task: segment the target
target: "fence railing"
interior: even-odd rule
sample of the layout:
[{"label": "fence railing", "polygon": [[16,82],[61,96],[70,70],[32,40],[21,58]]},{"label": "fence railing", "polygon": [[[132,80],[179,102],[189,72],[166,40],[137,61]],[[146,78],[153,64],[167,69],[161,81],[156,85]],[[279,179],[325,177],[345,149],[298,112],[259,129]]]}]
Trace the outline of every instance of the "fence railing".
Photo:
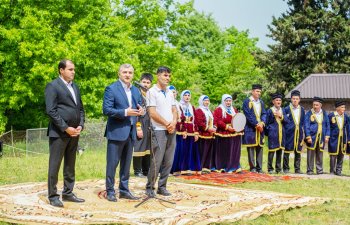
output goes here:
[{"label": "fence railing", "polygon": [[[0,140],[3,144],[3,156],[15,156],[32,155],[49,154],[49,141],[47,135],[47,128],[35,128],[33,129],[28,129],[25,131],[14,131],[12,130],[5,133],[0,136]],[[79,149],[83,151],[84,150],[94,151],[106,149],[107,142],[104,136],[105,126],[106,123],[86,123],[82,132],[79,139]]]}]

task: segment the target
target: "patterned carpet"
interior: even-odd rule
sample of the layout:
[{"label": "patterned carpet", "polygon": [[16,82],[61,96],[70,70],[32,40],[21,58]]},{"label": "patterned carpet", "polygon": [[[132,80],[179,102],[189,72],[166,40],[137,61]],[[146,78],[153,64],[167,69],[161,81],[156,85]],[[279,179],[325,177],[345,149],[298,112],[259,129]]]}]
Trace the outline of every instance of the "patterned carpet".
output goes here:
[{"label": "patterned carpet", "polygon": [[283,175],[279,176],[273,176],[268,174],[264,174],[254,173],[247,171],[243,171],[239,173],[219,173],[213,172],[208,174],[200,175],[193,175],[189,176],[187,175],[177,176],[176,178],[180,181],[181,179],[190,180],[196,180],[211,184],[215,184],[222,185],[238,183],[251,182],[261,182],[284,181],[288,181],[294,179],[303,179],[299,177],[287,176]]},{"label": "patterned carpet", "polygon": [[[322,198],[308,197],[270,192],[203,185],[189,184],[177,182],[168,182],[168,189],[173,195],[163,198],[176,204],[171,204],[152,198],[137,208],[134,207],[142,200],[132,201],[118,198],[118,202],[109,202],[103,198],[104,180],[89,181],[77,182],[74,192],[80,197],[85,198],[86,202],[81,204],[68,202],[64,202],[64,208],[56,208],[48,204],[47,195],[47,182],[21,184],[0,186],[0,221],[4,221],[23,224],[105,224],[112,223],[135,224],[206,224],[218,222],[231,222],[243,219],[253,219],[263,214],[269,214],[292,208],[322,204],[329,200]],[[146,179],[132,178],[130,182],[130,188],[134,195],[145,198],[144,190]],[[222,182],[231,182],[233,177],[245,175],[231,174],[213,174],[199,177],[213,179],[217,176],[222,178],[215,180]],[[276,178],[265,175],[249,174],[253,177],[257,176],[257,180],[268,179],[286,179],[281,177]],[[63,187],[61,182],[58,187]]]}]

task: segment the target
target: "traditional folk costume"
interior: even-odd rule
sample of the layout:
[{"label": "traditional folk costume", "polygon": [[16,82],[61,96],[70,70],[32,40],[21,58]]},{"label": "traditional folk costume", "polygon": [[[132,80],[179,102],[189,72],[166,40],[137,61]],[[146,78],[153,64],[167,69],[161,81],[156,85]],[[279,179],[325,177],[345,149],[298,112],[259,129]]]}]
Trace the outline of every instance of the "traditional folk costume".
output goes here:
[{"label": "traditional folk costume", "polygon": [[[200,160],[200,156],[197,142],[195,142],[195,135],[199,135],[195,123],[195,118],[194,114],[195,110],[193,106],[189,103],[187,103],[183,100],[184,94],[191,94],[189,90],[186,90],[181,93],[180,110],[181,111],[180,118],[179,127],[177,131],[177,140],[175,152],[174,160],[172,168],[172,172],[174,175],[187,174],[197,173],[202,170]],[[184,135],[186,136],[184,139]]]},{"label": "traditional folk costume", "polygon": [[[329,121],[330,125],[330,138],[328,144],[328,150],[330,157],[330,174],[333,174],[341,176],[344,155],[346,154],[347,139],[347,135],[348,117],[343,113],[341,116],[336,110],[335,112],[331,112],[328,116]],[[340,106],[345,106],[345,102],[341,101],[336,101],[335,106],[336,108]]]},{"label": "traditional folk costume", "polygon": [[[301,153],[304,142],[304,129],[305,111],[303,107],[299,105],[295,107],[291,104],[283,108],[289,121],[285,123],[284,128],[285,126],[286,139],[285,148],[283,158],[283,172],[288,173],[290,169],[289,164],[289,155],[294,152],[294,173],[301,173],[300,167],[301,157]],[[291,92],[291,96],[300,96],[300,93],[297,89]]]},{"label": "traditional folk costume", "polygon": [[[282,152],[285,148],[285,135],[284,124],[289,120],[285,113],[282,107],[277,108],[274,106],[267,110],[266,121],[266,127],[265,132],[268,137],[268,147],[269,151],[268,156],[268,172],[271,173],[274,171],[273,165],[273,159],[276,151],[276,158],[275,169],[276,173],[280,173],[282,168],[281,169],[281,164]],[[278,99],[276,98],[282,99],[282,94],[273,94],[272,99]],[[282,115],[280,117],[274,114],[278,112]]]},{"label": "traditional folk costume", "polygon": [[[312,109],[306,113],[305,118],[305,133],[306,139],[311,139],[311,143],[306,142],[307,146],[307,174],[314,174],[313,169],[314,168],[315,156],[316,154],[316,170],[317,174],[323,174],[323,153],[325,145],[325,141],[326,137],[329,138],[330,133],[329,126],[329,122],[327,114],[322,108],[318,113]],[[313,101],[316,101],[322,103],[324,100],[318,97],[314,97]]]},{"label": "traditional folk costume", "polygon": [[151,142],[150,123],[150,119],[149,114],[146,109],[146,94],[147,93],[142,90],[141,89],[142,99],[142,103],[141,107],[143,107],[146,113],[142,116],[137,117],[138,119],[137,123],[136,124],[138,130],[140,126],[143,132],[143,138],[141,139],[137,139],[135,142],[133,156],[133,162],[134,174],[137,176],[147,176],[150,165],[150,154]]},{"label": "traditional folk costume", "polygon": [[[265,124],[266,120],[266,113],[264,103],[261,99],[255,100],[252,96],[244,100],[243,105],[243,113],[245,114],[247,121],[246,125],[244,129],[244,135],[242,141],[243,146],[247,147],[248,155],[248,159],[251,172],[262,172],[263,151],[264,139],[264,132],[257,129],[257,124]],[[252,86],[252,89],[262,89],[262,86],[258,84]],[[254,152],[256,155],[256,164],[255,159]]]},{"label": "traditional folk costume", "polygon": [[214,149],[215,138],[214,140],[214,134],[207,130],[214,128],[214,118],[212,113],[209,108],[204,106],[203,103],[204,100],[209,100],[209,96],[203,95],[199,99],[199,108],[195,112],[195,122],[198,129],[199,134],[199,138],[198,143],[200,155],[201,162],[202,172],[207,173],[215,169],[214,154],[215,147]]},{"label": "traditional folk costume", "polygon": [[241,170],[240,162],[241,148],[241,136],[244,134],[241,132],[231,132],[227,130],[231,125],[232,119],[238,111],[231,106],[226,108],[225,102],[228,98],[232,99],[231,95],[225,94],[222,97],[221,105],[215,109],[214,114],[214,124],[217,128],[215,140],[215,166],[217,171],[224,172],[240,172]]}]

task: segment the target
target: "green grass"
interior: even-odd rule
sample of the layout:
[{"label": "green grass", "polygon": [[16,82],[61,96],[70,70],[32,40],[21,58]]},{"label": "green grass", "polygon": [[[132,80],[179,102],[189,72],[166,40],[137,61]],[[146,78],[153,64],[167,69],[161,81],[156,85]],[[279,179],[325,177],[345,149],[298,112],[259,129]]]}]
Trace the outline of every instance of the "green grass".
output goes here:
[{"label": "green grass", "polygon": [[[334,224],[341,225],[350,223],[350,214],[348,210],[350,203],[350,179],[302,179],[298,180],[282,181],[260,183],[256,182],[250,182],[231,185],[233,187],[260,190],[308,196],[330,198],[331,201],[322,205],[305,207],[283,211],[277,213],[273,215],[265,215],[253,220],[237,222],[233,224],[256,224],[260,225],[271,224],[293,224],[319,225]],[[29,182],[47,182],[48,155],[44,155],[25,157],[12,157],[10,153],[0,159],[0,185]],[[105,179],[106,155],[106,149],[101,149],[94,151],[85,151],[82,156],[77,156],[76,169],[76,175],[77,181],[92,179]],[[243,169],[248,169],[246,149],[242,149],[242,154],[241,161]],[[329,172],[329,157],[325,152],[324,159],[324,164],[325,172]],[[345,159],[343,169],[345,174],[350,174],[349,165],[349,161]],[[265,151],[264,160],[264,169],[266,172],[267,158],[267,151]],[[302,158],[302,169],[305,173],[306,163],[306,159]],[[59,180],[62,181],[62,171],[60,171],[60,176]],[[291,168],[294,159],[290,159]],[[171,176],[170,180],[179,180]],[[0,224],[8,224],[1,221]],[[290,171],[294,171],[293,167]]]}]

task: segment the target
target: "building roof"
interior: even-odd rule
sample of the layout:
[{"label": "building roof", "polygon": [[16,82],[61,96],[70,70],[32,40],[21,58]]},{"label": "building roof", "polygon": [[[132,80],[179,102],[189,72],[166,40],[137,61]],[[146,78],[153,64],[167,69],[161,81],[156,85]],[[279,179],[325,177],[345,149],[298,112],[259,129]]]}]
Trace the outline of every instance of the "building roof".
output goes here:
[{"label": "building roof", "polygon": [[285,97],[287,98],[291,98],[291,91],[294,90],[299,90],[301,93],[301,98],[311,99],[315,96],[321,97],[325,99],[350,99],[350,74],[311,74],[306,78],[298,85],[288,93]]}]

